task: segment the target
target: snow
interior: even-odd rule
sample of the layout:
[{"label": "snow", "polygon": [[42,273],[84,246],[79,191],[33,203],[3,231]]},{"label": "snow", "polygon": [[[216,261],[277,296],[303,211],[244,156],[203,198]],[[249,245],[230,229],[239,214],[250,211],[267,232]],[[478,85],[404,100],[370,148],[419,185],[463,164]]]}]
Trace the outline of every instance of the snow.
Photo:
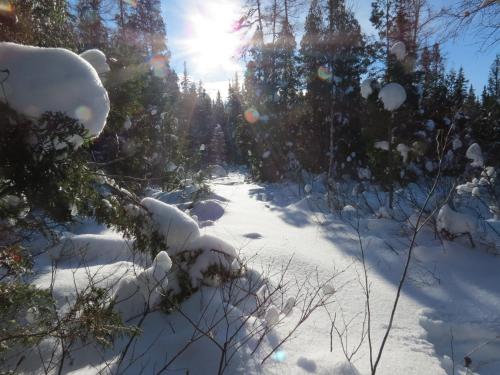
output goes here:
[{"label": "snow", "polygon": [[311,193],[312,189],[312,186],[310,184],[306,184],[304,187],[304,190],[306,194],[307,194]]},{"label": "snow", "polygon": [[119,281],[114,294],[114,298],[116,302],[115,310],[121,313],[124,319],[128,319],[136,315],[144,312],[146,307],[153,308],[161,302],[161,292],[167,289],[168,281],[168,274],[172,266],[172,262],[167,253],[162,250],[155,258],[152,265],[137,275],[127,275]]},{"label": "snow", "polygon": [[383,87],[379,94],[379,98],[383,103],[386,110],[390,111],[394,111],[400,108],[402,104],[406,101],[407,97],[406,91],[400,84],[396,83],[389,83]]},{"label": "snow", "polygon": [[467,233],[472,235],[476,233],[477,229],[477,220],[472,217],[471,216],[454,211],[447,203],[440,210],[437,217],[437,227],[438,231],[445,231],[450,234],[455,236],[465,234]]},{"label": "snow", "polygon": [[214,165],[210,165],[208,168],[211,178],[212,177],[220,178],[227,177],[228,174],[224,167],[216,164]]},{"label": "snow", "polygon": [[193,241],[189,245],[190,250],[197,250],[199,249],[207,251],[215,250],[225,254],[231,258],[235,260],[238,256],[236,251],[234,247],[227,242],[219,238],[212,235],[205,234]]},{"label": "snow", "polygon": [[166,166],[166,171],[169,172],[173,172],[179,167],[176,164],[171,161],[169,161]]},{"label": "snow", "polygon": [[370,170],[367,168],[358,168],[358,177],[361,179],[370,179],[372,175]]},{"label": "snow", "polygon": [[168,253],[172,256],[179,252],[186,250],[189,243],[198,239],[200,235],[198,224],[190,217],[176,207],[162,202],[153,198],[144,198],[140,203],[152,214],[148,220],[152,229],[156,230],[164,236],[168,249]]},{"label": "snow", "polygon": [[[193,375],[216,374],[221,352],[213,342],[224,343],[225,337],[234,335],[241,347],[225,374],[270,375],[286,374],[355,375],[370,373],[369,351],[366,340],[350,363],[346,360],[339,341],[334,333],[332,352],[330,346],[331,319],[334,315],[342,330],[342,322],[349,322],[349,351],[355,345],[366,324],[364,317],[365,300],[360,278],[363,274],[359,244],[364,246],[370,286],[372,339],[376,350],[385,331],[408,249],[408,220],[373,217],[385,205],[387,194],[368,190],[356,196],[343,195],[345,211],[359,214],[355,228],[340,216],[326,211],[320,185],[327,180],[309,176],[314,182],[310,197],[304,200],[300,183],[260,184],[247,183],[243,175],[231,173],[227,178],[211,180],[210,186],[218,201],[224,203],[224,214],[211,226],[203,229],[194,240],[188,241],[187,250],[202,249],[190,273],[191,281],[202,288],[181,304],[181,313],[156,311],[161,293],[175,287],[175,266],[172,266],[170,248],[151,259],[137,260],[129,245],[118,233],[66,235],[66,242],[85,246],[87,263],[82,264],[83,257],[55,251],[60,269],[52,275],[50,259],[37,258],[35,285],[48,289],[53,283],[59,309],[75,298],[75,289],[84,290],[91,276],[102,286],[112,290],[117,301],[115,308],[136,325],[146,307],[154,310],[143,321],[141,332],[127,354],[124,365],[117,370],[118,361],[129,339],[118,339],[112,348],[102,350],[93,345],[81,345],[63,369],[63,374],[82,375],[98,371],[123,374],[156,373],[191,339],[195,330],[190,322],[199,322],[204,329],[210,326],[209,337],[203,336],[178,357],[167,373],[180,369]],[[439,375],[468,373],[461,362],[466,354],[473,358],[469,374],[498,375],[500,368],[498,357],[500,343],[495,338],[500,330],[500,286],[497,281],[500,259],[486,251],[479,241],[472,251],[467,241],[451,241],[444,236],[436,236],[430,221],[418,234],[407,281],[403,288],[393,327],[377,373],[415,375],[428,374]],[[319,290],[320,295],[332,296],[332,303],[328,307],[331,316],[322,308],[314,312],[304,325],[261,366],[261,361],[280,340],[287,336],[301,315],[301,293],[305,285],[314,284],[318,279],[326,282]],[[153,213],[149,223],[164,230],[167,220],[180,228],[197,228],[196,223],[184,213],[154,200],[142,202]],[[479,228],[472,217],[444,205],[439,211],[437,223],[439,228],[459,234]],[[248,260],[244,276],[226,289],[217,288],[221,280],[207,278],[203,271],[213,263],[237,270],[241,259]],[[415,214],[400,194],[408,194],[419,202],[425,199],[426,186],[412,184],[395,195],[395,216],[406,210],[415,224]],[[288,264],[289,272],[282,277],[288,293],[272,300],[270,304],[256,313],[251,313],[257,301],[268,297]],[[26,351],[21,373],[33,373],[41,353]],[[253,351],[259,337],[249,339],[248,333],[264,328],[269,333],[258,350]],[[237,305],[243,290],[251,290],[252,297]],[[339,185],[339,194],[352,191],[352,184]],[[429,207],[429,212],[440,207],[437,197]],[[239,292],[230,299],[227,295],[228,288]],[[451,334],[454,347],[454,365],[451,359]],[[256,198],[263,194],[270,198],[264,202]],[[360,204],[367,201],[373,211]],[[228,311],[228,319],[223,319],[223,311]]]},{"label": "snow", "polygon": [[379,90],[379,82],[373,79],[365,79],[361,84],[361,94],[363,98],[367,99],[373,92],[373,88],[374,86],[378,88]]},{"label": "snow", "polygon": [[405,58],[407,53],[405,44],[403,42],[399,41],[395,43],[394,43],[391,48],[390,50],[391,54],[395,55],[396,57],[399,61],[403,61]]},{"label": "snow", "polygon": [[70,233],[62,238],[60,244],[50,249],[49,252],[50,257],[56,261],[64,259],[77,259],[84,264],[107,263],[133,259],[135,256],[132,251],[132,243],[118,236],[113,236],[93,234],[74,235]]},{"label": "snow", "polygon": [[123,126],[125,130],[129,130],[132,126],[132,122],[129,116],[127,116],[123,125]]},{"label": "snow", "polygon": [[378,141],[374,143],[374,147],[377,149],[388,151],[389,151],[389,142],[387,141]]},{"label": "snow", "polygon": [[[6,98],[0,95],[0,100],[7,101],[12,108],[25,115],[36,118],[48,111],[65,113],[69,117],[78,119],[88,131],[90,136],[98,136],[104,127],[110,108],[108,95],[96,71],[88,62],[69,50],[56,48],[42,48],[2,42],[0,46],[0,67],[9,70],[9,77],[4,83]],[[71,140],[78,146],[82,143],[81,139]]]},{"label": "snow", "polygon": [[436,125],[434,121],[430,119],[431,120],[427,120],[425,125],[428,131],[434,131],[436,127]]},{"label": "snow", "polygon": [[396,150],[401,154],[404,163],[407,163],[408,159],[408,155],[411,149],[406,145],[404,144],[398,144]]},{"label": "snow", "polygon": [[345,362],[340,363],[333,368],[332,373],[332,374],[337,375],[361,375],[360,373],[352,363],[347,361],[343,361]]},{"label": "snow", "polygon": [[471,166],[476,167],[483,167],[484,165],[484,161],[481,148],[478,143],[472,143],[474,144],[470,145],[466,152],[466,157],[471,160],[472,160],[471,165]]},{"label": "snow", "polygon": [[277,307],[273,306],[271,306],[266,312],[264,318],[268,326],[271,327],[275,326],[279,321],[280,315],[280,313]]},{"label": "snow", "polygon": [[204,221],[208,220],[215,221],[219,219],[223,216],[225,211],[222,202],[214,199],[199,201],[195,203],[193,208],[190,211],[192,215],[196,215],[200,221]]},{"label": "snow", "polygon": [[436,167],[434,162],[430,160],[427,160],[425,163],[425,168],[428,172],[432,172],[435,171]]},{"label": "snow", "polygon": [[111,70],[107,62],[106,55],[101,51],[97,49],[93,49],[82,52],[79,56],[91,64],[99,75],[100,77]]}]

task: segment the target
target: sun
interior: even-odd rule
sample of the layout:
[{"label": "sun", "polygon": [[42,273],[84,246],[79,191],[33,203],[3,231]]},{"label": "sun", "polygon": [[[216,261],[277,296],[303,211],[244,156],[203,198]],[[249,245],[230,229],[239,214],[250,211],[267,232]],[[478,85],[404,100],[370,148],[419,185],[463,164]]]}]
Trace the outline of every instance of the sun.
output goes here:
[{"label": "sun", "polygon": [[239,18],[237,5],[235,1],[219,0],[220,1],[212,0],[204,2],[192,11],[187,18],[188,28],[188,35],[183,42],[185,52],[197,71],[206,73],[212,71],[221,70],[229,72],[238,69],[237,58],[238,60],[238,51],[241,44],[241,35],[234,27],[235,23]]}]

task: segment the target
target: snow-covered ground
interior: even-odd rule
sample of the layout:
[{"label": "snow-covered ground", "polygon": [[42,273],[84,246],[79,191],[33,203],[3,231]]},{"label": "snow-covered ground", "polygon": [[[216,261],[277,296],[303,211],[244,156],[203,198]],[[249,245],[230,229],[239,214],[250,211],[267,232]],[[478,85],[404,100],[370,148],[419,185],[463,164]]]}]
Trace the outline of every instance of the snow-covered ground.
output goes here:
[{"label": "snow-covered ground", "polygon": [[[330,335],[333,315],[338,327],[349,326],[344,336],[347,354],[352,353],[358,345],[365,316],[365,306],[358,234],[352,227],[354,212],[349,208],[345,208],[343,218],[326,213],[321,192],[314,183],[306,191],[293,183],[258,185],[245,182],[242,174],[232,173],[211,181],[212,198],[196,205],[190,212],[200,222],[200,232],[222,239],[239,251],[253,269],[267,274],[277,284],[281,268],[290,263],[284,282],[290,295],[311,277],[323,281],[335,276],[324,293],[333,293],[333,303],[326,309],[318,309],[261,367],[260,362],[292,328],[300,317],[300,307],[296,306],[286,317],[278,311],[267,311],[263,318],[271,326],[266,341],[254,354],[251,349],[255,342],[243,345],[225,373],[252,374],[357,374],[347,363],[337,334]],[[500,333],[500,259],[480,247],[471,248],[467,241],[443,242],[435,237],[431,228],[426,228],[418,236],[408,281],[405,285],[392,329],[377,374],[466,374],[463,357],[468,356],[472,361],[470,374],[495,375],[500,374],[500,340],[494,340]],[[193,336],[193,326],[179,313],[167,314],[156,312],[147,316],[141,326],[142,334],[126,354],[135,362],[120,361],[120,355],[129,340],[120,338],[113,348],[103,351],[87,346],[79,349],[64,368],[65,373],[77,374],[120,372],[132,374],[169,373],[210,374],[218,372],[220,351],[209,337],[200,338],[165,371],[160,370]],[[376,353],[388,323],[390,311],[401,275],[409,241],[407,223],[373,215],[365,215],[359,219],[359,230],[366,257],[370,287],[372,341]],[[107,231],[100,237],[92,237],[85,268],[76,260],[61,260],[55,283],[61,306],[74,294],[75,285],[83,287],[90,276],[95,275],[103,285],[113,286],[135,263],[139,274],[152,260],[132,260],[132,254],[126,250],[128,243],[115,233]],[[217,317],[221,312],[217,307],[225,303],[222,295],[213,292],[214,288],[204,288],[184,304],[182,310],[193,319],[197,319],[204,308],[203,316]],[[366,339],[351,359],[360,374],[369,374],[368,344]],[[43,273],[35,281],[38,286],[49,287],[52,277],[49,259],[40,260],[37,269]],[[249,319],[237,337],[242,339],[260,317],[256,316]],[[100,232],[98,227],[75,228],[75,232]],[[216,339],[226,333],[216,327],[210,334]],[[278,317],[283,321],[276,328],[271,327]],[[168,196],[159,194],[158,198],[168,200]],[[245,315],[245,310],[230,313]]]}]

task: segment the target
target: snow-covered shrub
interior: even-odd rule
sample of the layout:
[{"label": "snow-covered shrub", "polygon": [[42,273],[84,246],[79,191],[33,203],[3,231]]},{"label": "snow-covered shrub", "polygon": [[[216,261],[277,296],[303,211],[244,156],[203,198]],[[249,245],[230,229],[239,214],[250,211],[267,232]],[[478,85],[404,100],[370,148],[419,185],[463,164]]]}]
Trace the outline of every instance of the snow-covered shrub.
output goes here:
[{"label": "snow-covered shrub", "polygon": [[167,306],[182,301],[190,296],[203,285],[217,285],[239,275],[241,267],[238,255],[234,247],[219,238],[209,235],[201,235],[198,223],[191,217],[174,206],[162,202],[153,198],[146,198],[141,201],[140,206],[132,206],[127,207],[128,215],[141,224],[141,234],[135,239],[142,241],[142,244],[149,244],[153,246],[149,248],[151,256],[157,256],[158,249],[164,249],[173,263],[172,270],[169,276],[169,283],[165,293]]},{"label": "snow-covered shrub", "polygon": [[472,236],[475,235],[478,229],[477,219],[465,214],[454,211],[447,203],[440,210],[437,217],[437,223],[436,221],[437,230],[448,239],[453,239],[462,235],[468,235],[472,240]]}]

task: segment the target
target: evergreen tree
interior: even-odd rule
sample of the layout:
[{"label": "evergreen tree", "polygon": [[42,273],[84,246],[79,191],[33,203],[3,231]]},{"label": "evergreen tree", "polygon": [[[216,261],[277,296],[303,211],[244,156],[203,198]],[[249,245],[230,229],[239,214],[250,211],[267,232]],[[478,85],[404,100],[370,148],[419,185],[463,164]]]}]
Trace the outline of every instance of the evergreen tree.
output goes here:
[{"label": "evergreen tree", "polygon": [[328,145],[328,125],[326,119],[328,111],[329,81],[331,75],[327,68],[327,58],[323,51],[323,41],[324,29],[322,9],[318,0],[312,0],[306,19],[304,36],[301,41],[300,56],[300,69],[303,87],[306,91],[304,99],[305,103],[305,108],[303,116],[295,131],[295,137],[296,149],[300,160],[306,169],[315,171],[326,170],[326,161],[325,157]]},{"label": "evergreen tree", "polygon": [[103,4],[102,0],[79,0],[76,7],[77,13],[78,47],[82,51],[95,48],[106,51],[108,46],[108,31],[103,18]]},{"label": "evergreen tree", "polygon": [[217,124],[214,128],[210,141],[209,148],[209,159],[210,163],[220,165],[226,163],[226,150],[225,137],[221,125]]},{"label": "evergreen tree", "polygon": [[360,138],[360,131],[359,114],[356,109],[360,104],[359,83],[361,74],[365,71],[367,62],[364,53],[364,42],[360,26],[352,13],[347,10],[344,0],[329,0],[327,4],[328,24],[324,40],[326,51],[325,51],[331,78],[327,80],[329,85],[329,94],[327,105],[331,109],[328,116],[329,128],[329,138],[328,152],[330,156],[329,167],[329,172],[340,176],[345,173],[353,174],[356,170],[356,159],[360,152],[360,143],[352,141]]},{"label": "evergreen tree", "polygon": [[[243,118],[242,96],[236,79],[233,85],[229,81],[228,96],[226,106],[227,129],[226,138],[226,143],[228,150],[228,160],[233,163],[247,164],[248,148],[243,148],[243,145],[247,145],[248,141],[241,135],[245,134],[246,127],[248,127]],[[235,78],[237,79],[237,74]]]},{"label": "evergreen tree", "polygon": [[37,1],[14,0],[11,1],[13,16],[19,21],[14,25],[8,25],[0,23],[0,41],[5,41],[37,46],[44,47],[61,47],[74,49],[76,43],[76,39],[74,29],[69,12],[69,5],[67,0]]},{"label": "evergreen tree", "polygon": [[487,85],[483,91],[481,101],[481,108],[478,116],[472,125],[472,138],[481,145],[488,165],[500,166],[500,162],[498,158],[500,154],[500,55],[497,55],[491,67]]},{"label": "evergreen tree", "polygon": [[143,49],[145,56],[151,57],[160,54],[167,54],[166,41],[166,30],[163,18],[161,14],[161,5],[160,0],[137,0],[129,16],[127,24],[129,31],[132,35],[132,40],[136,46]]}]

